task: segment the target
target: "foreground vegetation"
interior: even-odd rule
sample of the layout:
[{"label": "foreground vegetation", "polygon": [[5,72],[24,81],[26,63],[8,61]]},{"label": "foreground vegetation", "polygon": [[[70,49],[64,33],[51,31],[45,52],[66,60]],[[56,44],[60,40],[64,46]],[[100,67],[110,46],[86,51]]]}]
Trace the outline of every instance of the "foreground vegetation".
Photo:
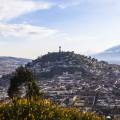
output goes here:
[{"label": "foreground vegetation", "polygon": [[57,105],[50,101],[51,100],[41,98],[37,99],[30,99],[22,98],[24,99],[20,99],[14,100],[6,104],[2,104],[0,107],[0,120],[105,120],[101,117],[98,117],[98,116],[92,113],[85,113],[81,112],[75,108],[64,108]]}]

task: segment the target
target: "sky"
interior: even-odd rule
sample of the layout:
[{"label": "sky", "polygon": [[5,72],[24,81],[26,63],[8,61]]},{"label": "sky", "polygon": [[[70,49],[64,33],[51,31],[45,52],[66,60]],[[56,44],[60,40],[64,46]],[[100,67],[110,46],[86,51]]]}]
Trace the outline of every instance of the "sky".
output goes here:
[{"label": "sky", "polygon": [[62,46],[62,51],[74,51],[81,54],[89,55],[101,52],[113,46],[120,45],[120,0],[0,0],[0,56],[10,56],[26,58],[30,58],[34,59],[48,52],[58,51],[59,46]]}]

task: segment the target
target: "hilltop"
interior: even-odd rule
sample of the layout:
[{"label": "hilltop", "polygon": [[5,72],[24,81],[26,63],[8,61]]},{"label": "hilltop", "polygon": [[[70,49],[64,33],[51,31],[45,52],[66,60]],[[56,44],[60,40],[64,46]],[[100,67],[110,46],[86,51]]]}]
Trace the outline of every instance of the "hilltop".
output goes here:
[{"label": "hilltop", "polygon": [[107,62],[103,61],[98,61],[97,59],[93,58],[78,54],[76,54],[73,52],[55,52],[53,53],[49,53],[45,55],[38,58],[39,59],[34,60],[30,63],[27,64],[26,67],[31,70],[35,73],[36,77],[42,79],[42,78],[47,79],[53,78],[56,76],[62,75],[64,73],[74,74],[78,72],[82,73],[81,74],[81,78],[83,79],[87,79],[92,80],[93,78],[97,80],[104,79],[109,80],[114,79],[115,81],[115,78],[120,77],[120,73],[119,75],[120,70],[120,66],[118,65],[108,64]]}]

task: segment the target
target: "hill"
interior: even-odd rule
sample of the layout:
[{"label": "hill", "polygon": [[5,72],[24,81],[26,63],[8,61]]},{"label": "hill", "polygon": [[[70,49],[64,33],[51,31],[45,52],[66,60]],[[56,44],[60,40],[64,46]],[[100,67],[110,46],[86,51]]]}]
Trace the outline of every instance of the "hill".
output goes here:
[{"label": "hill", "polygon": [[[99,61],[96,59],[82,55],[76,54],[73,52],[55,52],[53,53],[49,53],[46,55],[42,56],[35,60],[31,63],[26,66],[28,69],[32,70],[35,76],[38,80],[40,84],[40,86],[43,90],[45,92],[54,100],[59,102],[63,105],[67,105],[67,106],[71,105],[73,100],[74,100],[74,96],[77,100],[74,106],[76,106],[85,110],[85,109],[90,110],[94,108],[97,111],[102,112],[102,114],[108,114],[105,112],[111,113],[112,110],[119,110],[119,106],[118,109],[113,108],[120,105],[119,99],[120,100],[119,88],[120,82],[120,67],[119,65],[109,64],[108,63],[103,61]],[[118,114],[118,112],[114,111],[115,114]]]},{"label": "hill", "polygon": [[[93,58],[78,54],[76,54],[73,52],[63,52],[59,53],[56,52],[52,53],[48,53],[48,54],[38,58],[39,59],[34,60],[30,63],[26,65],[27,68],[33,71],[38,79],[48,79],[53,78],[57,76],[63,75],[63,73],[67,73],[72,74],[80,73],[81,75],[80,79],[90,79],[88,80],[95,78],[96,80],[105,79],[109,80],[114,79],[115,81],[115,78],[120,77],[118,73],[119,70],[120,72],[120,66],[118,65],[114,65],[106,63],[108,62],[102,61],[98,61],[97,59]],[[107,73],[109,74],[106,74]]]},{"label": "hill", "polygon": [[[78,54],[76,54],[73,52],[52,52],[38,58],[38,59],[34,60],[30,63],[29,63],[24,67],[26,67],[33,72],[34,76],[38,81],[38,84],[42,91],[49,97],[54,101],[58,102],[59,103],[63,106],[74,106],[80,108],[80,109],[89,111],[94,110],[102,114],[118,114],[120,110],[119,105],[120,107],[120,95],[119,91],[120,81],[120,67],[119,65],[109,64],[108,63],[103,61],[99,61],[96,59],[82,55]],[[6,76],[5,77],[1,79],[0,84],[1,86],[1,91],[3,90],[3,94],[1,92],[1,96],[2,95],[5,94],[9,85],[9,78],[10,77]],[[2,88],[6,88],[7,89],[3,89]]]},{"label": "hill", "polygon": [[0,60],[0,76],[12,73],[18,66],[27,64],[27,63],[31,61],[30,59],[19,58],[11,57],[2,57],[1,55]]}]

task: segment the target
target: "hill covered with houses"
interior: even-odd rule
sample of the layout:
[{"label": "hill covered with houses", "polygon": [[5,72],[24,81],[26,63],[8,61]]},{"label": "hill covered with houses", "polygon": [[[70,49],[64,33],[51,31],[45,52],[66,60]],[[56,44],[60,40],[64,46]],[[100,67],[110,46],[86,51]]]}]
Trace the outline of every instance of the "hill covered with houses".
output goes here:
[{"label": "hill covered with houses", "polygon": [[[34,75],[35,79],[37,79],[39,87],[46,95],[46,96],[59,103],[63,106],[74,106],[80,109],[87,111],[95,111],[99,113],[100,114],[110,114],[115,113],[115,115],[118,115],[120,110],[120,95],[119,91],[120,81],[120,67],[119,65],[109,64],[108,63],[103,61],[99,61],[96,59],[82,55],[78,54],[76,54],[73,52],[65,52],[59,51],[61,52],[57,52],[49,53],[36,59],[31,62],[28,63],[25,67],[32,71]],[[1,92],[4,84],[4,91],[6,91],[5,87],[6,88],[8,88],[9,84],[9,79],[5,79],[8,77],[5,77],[1,79],[0,83],[1,87]],[[5,83],[3,82],[6,81]]]}]

